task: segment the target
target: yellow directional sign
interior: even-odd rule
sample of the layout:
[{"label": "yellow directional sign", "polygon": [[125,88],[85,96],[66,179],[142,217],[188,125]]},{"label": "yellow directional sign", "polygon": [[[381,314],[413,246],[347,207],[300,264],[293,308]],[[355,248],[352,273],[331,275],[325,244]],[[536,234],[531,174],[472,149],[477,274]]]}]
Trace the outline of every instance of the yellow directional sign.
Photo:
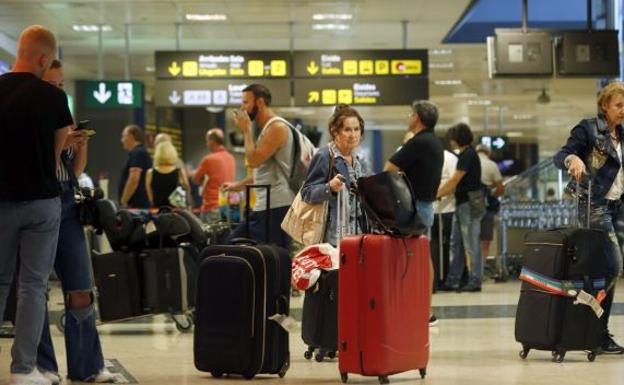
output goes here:
[{"label": "yellow directional sign", "polygon": [[358,71],[358,61],[356,60],[344,60],[343,63],[343,71],[344,75],[357,75]]},{"label": "yellow directional sign", "polygon": [[260,77],[264,75],[264,62],[261,60],[250,60],[248,63],[248,75],[251,76],[256,77]]},{"label": "yellow directional sign", "polygon": [[375,73],[378,75],[385,75],[389,74],[389,61],[387,60],[376,60],[375,63]]},{"label": "yellow directional sign", "polygon": [[309,74],[314,75],[319,71],[319,68],[314,60],[312,61],[310,61],[310,62],[306,68]]},{"label": "yellow directional sign", "polygon": [[195,61],[184,61],[182,67],[182,72],[183,76],[188,77],[194,77],[198,75],[198,63]]},{"label": "yellow directional sign", "polygon": [[181,69],[176,61],[173,61],[169,67],[168,68],[169,73],[174,76],[176,76],[180,73]]},{"label": "yellow directional sign", "polygon": [[287,74],[287,65],[285,60],[272,60],[270,63],[270,75],[273,76],[286,76]]},{"label": "yellow directional sign", "polygon": [[308,103],[312,104],[313,103],[318,103],[320,99],[320,95],[318,91],[311,91],[309,92],[308,93]]},{"label": "yellow directional sign", "polygon": [[422,74],[422,64],[421,60],[391,60],[391,70],[392,74]]},{"label": "yellow directional sign", "polygon": [[359,74],[362,75],[372,75],[373,73],[373,61],[371,60],[360,60],[359,63]]},{"label": "yellow directional sign", "polygon": [[339,89],[338,92],[338,103],[348,104],[352,104],[353,102],[353,91],[350,89]]},{"label": "yellow directional sign", "polygon": [[337,97],[336,92],[336,90],[332,89],[323,89],[322,92],[322,103],[326,105],[332,105],[336,104]]}]

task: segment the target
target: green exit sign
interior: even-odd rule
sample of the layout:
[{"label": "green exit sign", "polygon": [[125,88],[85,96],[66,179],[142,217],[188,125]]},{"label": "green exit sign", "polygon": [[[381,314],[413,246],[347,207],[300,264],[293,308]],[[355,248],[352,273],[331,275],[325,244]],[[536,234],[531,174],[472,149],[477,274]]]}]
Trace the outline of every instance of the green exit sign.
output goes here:
[{"label": "green exit sign", "polygon": [[92,108],[141,108],[143,105],[143,84],[138,81],[84,81],[84,89],[86,101],[86,106]]}]

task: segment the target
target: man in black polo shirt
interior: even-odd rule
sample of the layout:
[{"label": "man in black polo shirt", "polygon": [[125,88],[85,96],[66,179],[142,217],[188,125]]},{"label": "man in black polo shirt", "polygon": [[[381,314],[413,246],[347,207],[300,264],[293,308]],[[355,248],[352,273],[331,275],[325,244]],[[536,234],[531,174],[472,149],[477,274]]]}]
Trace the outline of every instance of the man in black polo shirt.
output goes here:
[{"label": "man in black polo shirt", "polygon": [[[413,135],[390,159],[385,166],[384,171],[403,171],[411,183],[416,201],[417,212],[429,232],[434,222],[433,205],[440,182],[444,157],[444,149],[441,142],[434,134],[434,128],[438,119],[438,109],[432,102],[424,101],[413,101],[408,119],[408,129]],[[431,280],[430,287],[433,287],[433,266],[430,259],[430,270]],[[432,315],[429,320],[432,325],[436,322],[436,318]]]},{"label": "man in black polo shirt", "polygon": [[69,130],[73,123],[64,92],[41,79],[56,56],[56,39],[50,31],[40,26],[32,26],[25,29],[19,37],[16,61],[12,72],[0,76],[0,314],[3,314],[19,250],[21,265],[18,277],[18,298],[16,318],[15,338],[12,349],[11,384],[50,384],[49,380],[42,376],[35,364],[37,349],[43,326],[48,278],[54,262],[61,216],[61,205],[56,172],[60,159],[60,154]]},{"label": "man in black polo shirt", "polygon": [[143,143],[143,133],[140,127],[136,125],[129,125],[123,129],[121,140],[123,148],[128,152],[128,159],[122,171],[122,176],[119,186],[119,197],[120,203],[123,207],[142,208],[149,208],[150,206],[145,187],[145,172],[152,167],[152,160]]}]

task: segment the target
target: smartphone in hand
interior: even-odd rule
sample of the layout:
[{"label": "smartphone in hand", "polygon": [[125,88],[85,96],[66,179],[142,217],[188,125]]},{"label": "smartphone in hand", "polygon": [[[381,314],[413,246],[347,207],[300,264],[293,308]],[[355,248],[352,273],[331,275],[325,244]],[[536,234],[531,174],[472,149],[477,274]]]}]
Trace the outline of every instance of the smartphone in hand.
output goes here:
[{"label": "smartphone in hand", "polygon": [[91,122],[88,120],[83,120],[79,122],[75,130],[78,131],[84,130],[85,133],[90,137],[96,134],[96,131],[88,128],[88,124]]}]

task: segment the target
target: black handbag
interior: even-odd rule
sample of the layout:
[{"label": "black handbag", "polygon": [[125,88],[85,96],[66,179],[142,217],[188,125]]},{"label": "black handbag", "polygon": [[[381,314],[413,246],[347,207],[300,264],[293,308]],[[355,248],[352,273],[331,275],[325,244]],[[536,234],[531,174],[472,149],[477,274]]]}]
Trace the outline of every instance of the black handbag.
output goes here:
[{"label": "black handbag", "polygon": [[378,232],[396,235],[421,235],[426,232],[426,227],[418,214],[415,199],[410,182],[404,174],[392,172],[383,172],[372,176],[357,178],[357,189],[359,198],[368,218],[370,227]]},{"label": "black handbag", "polygon": [[76,176],[74,173],[72,162],[68,157],[67,152],[63,151],[61,155],[61,160],[68,174],[69,174],[74,191],[74,196],[78,213],[78,218],[81,224],[88,226],[92,226],[97,234],[102,234],[102,225],[100,220],[99,211],[96,202],[101,199],[103,199],[104,194],[102,189],[98,187],[93,189],[82,187],[80,187]]}]

